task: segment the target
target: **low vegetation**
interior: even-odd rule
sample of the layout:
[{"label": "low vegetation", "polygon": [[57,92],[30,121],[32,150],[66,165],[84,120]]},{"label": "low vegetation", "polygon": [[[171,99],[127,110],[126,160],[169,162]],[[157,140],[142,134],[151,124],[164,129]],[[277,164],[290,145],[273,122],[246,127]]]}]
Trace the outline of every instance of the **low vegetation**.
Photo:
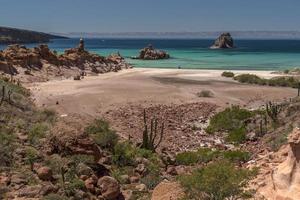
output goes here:
[{"label": "low vegetation", "polygon": [[234,143],[241,143],[245,140],[246,136],[246,127],[245,129],[246,124],[245,121],[250,118],[254,115],[254,113],[245,109],[243,109],[237,106],[233,106],[229,108],[227,108],[223,111],[218,113],[211,118],[209,125],[206,130],[207,132],[212,134],[218,132],[227,132],[228,134],[227,140]]},{"label": "low vegetation", "polygon": [[176,159],[176,163],[179,165],[186,165],[203,164],[207,163],[211,161],[222,160],[227,160],[231,162],[238,163],[243,163],[247,162],[250,158],[250,153],[238,150],[234,151],[226,151],[214,150],[207,148],[201,148],[196,151],[193,151],[185,152],[177,154]]},{"label": "low vegetation", "polygon": [[202,91],[197,93],[197,96],[200,97],[206,98],[210,98],[214,97],[214,93],[212,91],[208,90],[202,90]]},{"label": "low vegetation", "polygon": [[234,81],[235,80],[241,83],[256,84],[260,85],[277,86],[286,87],[299,88],[300,86],[299,80],[295,77],[288,76],[274,77],[270,79],[265,79],[253,74],[242,74],[234,77]]},{"label": "low vegetation", "polygon": [[235,76],[236,75],[232,72],[228,71],[224,71],[221,75],[221,76],[231,78]]},{"label": "low vegetation", "polygon": [[187,196],[186,199],[196,199],[219,200],[223,200],[229,198],[237,199],[239,198],[244,199],[249,196],[249,193],[243,189],[248,185],[249,180],[254,176],[254,172],[246,169],[239,168],[227,161],[218,161],[210,164],[205,167],[195,170],[191,175],[181,176],[179,179],[181,183],[186,189]]},{"label": "low vegetation", "polygon": [[100,147],[104,148],[113,149],[117,143],[119,138],[115,131],[111,129],[111,128],[108,123],[108,122],[105,121],[100,119],[97,119],[85,129],[85,132],[89,134]]}]

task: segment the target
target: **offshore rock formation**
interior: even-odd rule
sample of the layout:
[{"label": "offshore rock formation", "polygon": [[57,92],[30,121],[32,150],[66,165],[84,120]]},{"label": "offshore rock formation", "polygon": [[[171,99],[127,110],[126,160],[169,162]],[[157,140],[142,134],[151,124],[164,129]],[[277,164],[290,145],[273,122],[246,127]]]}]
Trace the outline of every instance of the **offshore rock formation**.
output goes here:
[{"label": "offshore rock formation", "polygon": [[166,52],[161,50],[157,50],[151,45],[147,45],[149,46],[141,50],[139,56],[137,57],[132,58],[134,59],[151,60],[165,59],[169,59],[170,57],[170,55]]},{"label": "offshore rock formation", "polygon": [[40,45],[32,49],[27,48],[22,45],[11,45],[3,51],[0,51],[0,71],[1,71],[7,74],[19,76],[23,78],[27,75],[32,75],[39,80],[34,81],[43,81],[56,76],[64,76],[68,77],[80,74],[93,73],[97,73],[116,72],[122,69],[132,68],[131,66],[125,62],[124,58],[118,54],[105,57],[90,53],[84,49],[84,40],[82,38],[78,47],[66,50],[63,55],[58,55],[55,51],[51,51],[47,45]]},{"label": "offshore rock formation", "polygon": [[215,42],[213,46],[211,46],[211,49],[223,49],[234,48],[234,43],[233,38],[232,38],[230,33],[223,33],[223,35],[222,33],[220,37],[219,35],[219,37]]}]

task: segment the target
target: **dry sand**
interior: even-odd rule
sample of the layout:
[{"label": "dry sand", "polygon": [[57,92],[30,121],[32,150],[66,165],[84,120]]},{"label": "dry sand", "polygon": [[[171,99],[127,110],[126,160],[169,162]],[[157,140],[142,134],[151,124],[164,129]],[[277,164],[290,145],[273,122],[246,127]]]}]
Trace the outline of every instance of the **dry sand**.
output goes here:
[{"label": "dry sand", "polygon": [[[153,69],[139,68],[137,69],[124,70],[117,73],[109,73],[96,76],[89,76],[80,81],[68,80],[58,80],[27,85],[33,93],[36,104],[42,107],[53,108],[63,114],[69,114],[73,113],[94,116],[98,116],[110,110],[113,110],[129,104],[141,104],[146,107],[154,104],[176,104],[198,102],[204,101],[214,103],[222,108],[231,104],[246,105],[251,109],[263,104],[268,100],[278,100],[287,99],[296,95],[297,91],[291,88],[273,87],[242,84],[236,82],[231,79],[220,76],[223,71],[213,70],[193,70],[171,69]],[[232,71],[237,74],[246,73],[253,73],[266,78],[277,76],[269,71]],[[214,98],[208,98],[198,97],[197,93],[203,90],[209,90],[214,93]]]}]

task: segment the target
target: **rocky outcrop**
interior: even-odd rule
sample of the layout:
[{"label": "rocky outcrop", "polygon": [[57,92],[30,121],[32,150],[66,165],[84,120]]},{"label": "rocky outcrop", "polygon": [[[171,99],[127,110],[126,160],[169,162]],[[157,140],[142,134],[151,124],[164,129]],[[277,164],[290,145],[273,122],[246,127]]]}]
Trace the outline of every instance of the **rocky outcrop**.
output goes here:
[{"label": "rocky outcrop", "polygon": [[[262,195],[266,199],[271,200],[275,199],[290,200],[295,200],[299,199],[300,193],[300,128],[295,128],[288,138],[288,145],[282,147],[276,155],[272,156],[274,159],[268,162],[272,164],[269,171],[263,177],[263,182],[258,183],[258,185],[262,186],[258,189],[258,193]],[[265,161],[262,166],[265,166],[269,163]]]},{"label": "rocky outcrop", "polygon": [[151,60],[168,59],[170,58],[170,55],[166,52],[161,50],[157,50],[151,45],[147,45],[149,46],[141,50],[139,55],[138,57],[134,57],[134,59]]},{"label": "rocky outcrop", "polygon": [[217,38],[215,42],[211,48],[214,49],[223,49],[234,48],[234,43],[233,38],[232,38],[230,33],[224,33],[220,35],[218,39]]},{"label": "rocky outcrop", "polygon": [[124,58],[117,53],[106,58],[86,51],[84,45],[84,40],[81,39],[78,47],[66,50],[65,50],[64,54],[60,55],[50,50],[47,45],[40,45],[32,49],[26,47],[22,45],[11,45],[3,51],[0,51],[0,71],[1,71],[7,74],[14,75],[20,74],[20,76],[25,75],[32,75],[38,77],[44,77],[46,80],[52,77],[59,76],[73,76],[90,73],[99,73],[116,72],[122,69],[132,68],[131,66],[125,62]]}]

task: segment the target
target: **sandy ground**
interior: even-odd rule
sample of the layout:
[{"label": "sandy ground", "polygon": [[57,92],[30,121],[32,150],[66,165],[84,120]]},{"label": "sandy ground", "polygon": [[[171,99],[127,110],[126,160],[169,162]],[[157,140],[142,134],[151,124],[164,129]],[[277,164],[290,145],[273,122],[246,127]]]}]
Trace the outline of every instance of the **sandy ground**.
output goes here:
[{"label": "sandy ground", "polygon": [[[143,104],[145,107],[157,104],[176,104],[198,102],[204,101],[214,103],[222,108],[231,104],[247,105],[247,107],[254,108],[262,104],[268,100],[280,100],[287,98],[294,97],[298,91],[290,88],[286,88],[262,86],[241,84],[234,81],[230,78],[220,77],[223,71],[213,70],[193,70],[171,69],[151,69],[140,68],[136,69],[124,70],[117,73],[109,73],[96,76],[89,76],[80,81],[68,80],[61,80],[38,83],[27,85],[33,93],[36,104],[42,107],[53,108],[61,114],[69,114],[73,113],[94,116],[98,116],[110,110],[117,109],[125,105],[132,104]],[[274,77],[275,75],[268,71],[232,71],[237,74],[244,73],[253,73],[266,78]],[[196,94],[203,90],[211,90],[214,94],[214,98],[200,98]]]}]

